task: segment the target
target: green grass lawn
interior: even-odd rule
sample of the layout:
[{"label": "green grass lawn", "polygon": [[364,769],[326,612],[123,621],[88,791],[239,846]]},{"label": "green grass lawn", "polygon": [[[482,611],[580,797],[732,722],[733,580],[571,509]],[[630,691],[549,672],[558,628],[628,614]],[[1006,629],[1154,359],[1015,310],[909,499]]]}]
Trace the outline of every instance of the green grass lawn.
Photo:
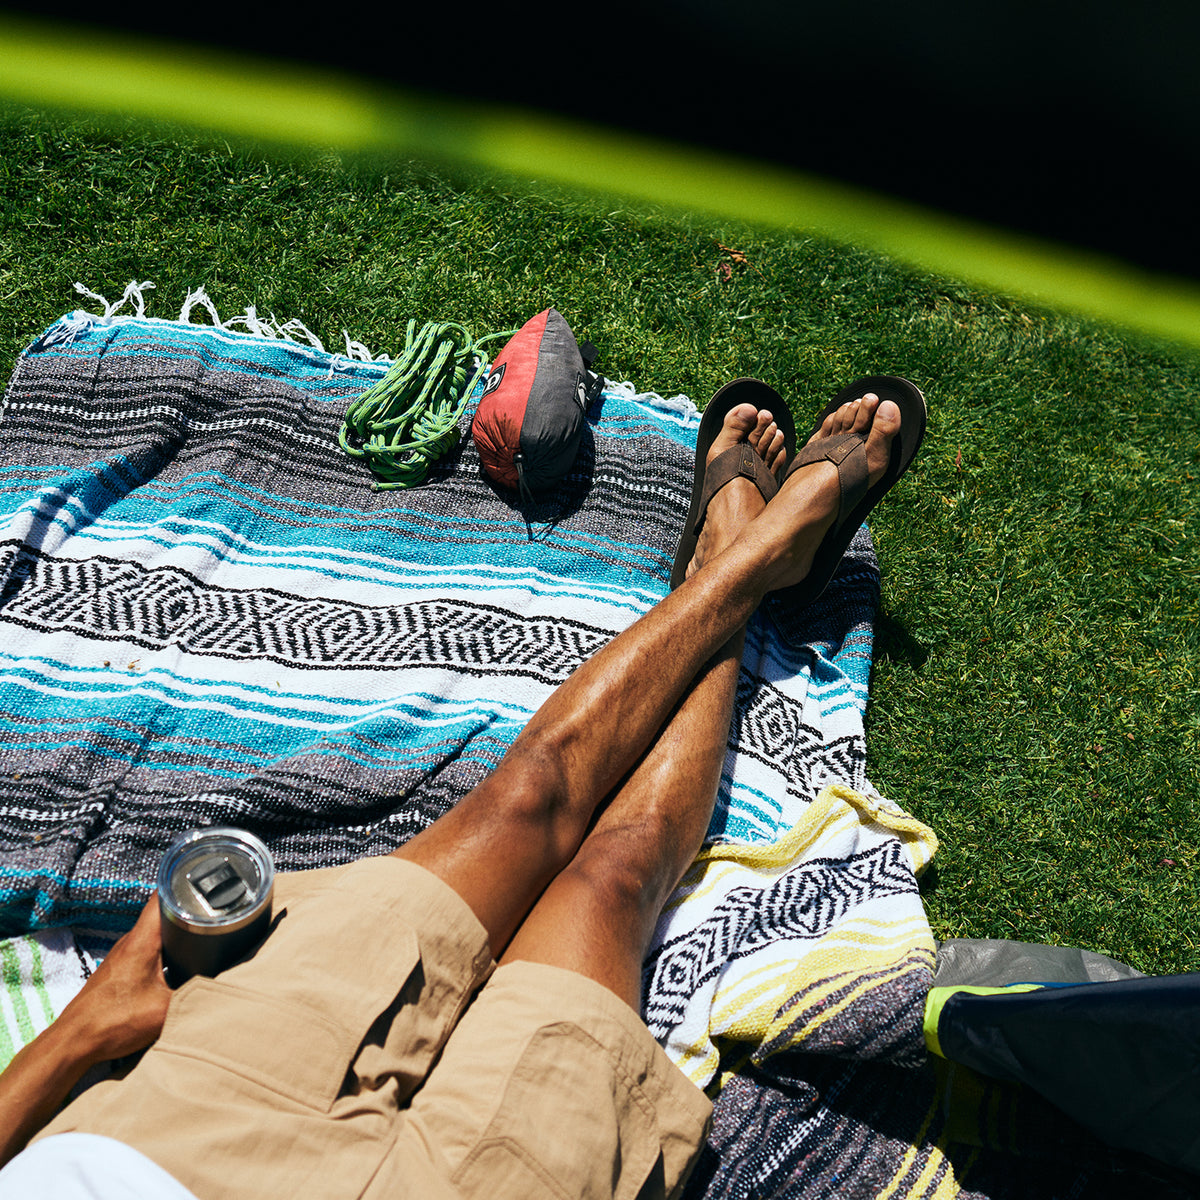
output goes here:
[{"label": "green grass lawn", "polygon": [[702,404],[725,379],[757,374],[788,396],[802,421],[848,380],[867,373],[905,373],[927,390],[930,433],[911,473],[871,520],[885,580],[868,727],[871,778],[880,789],[937,830],[942,848],[925,888],[935,935],[1006,937],[1099,949],[1152,974],[1199,969],[1197,889],[1200,777],[1200,558],[1193,533],[1200,516],[1200,362],[1195,355],[907,270],[887,260],[800,235],[639,209],[608,196],[579,196],[409,164],[272,154],[136,128],[117,130],[0,107],[0,375],[6,381],[18,351],[57,316],[78,304],[75,280],[115,299],[130,279],[155,281],[149,313],[173,318],[189,289],[203,285],[226,317],[246,308],[302,320],[332,348],[346,331],[378,352],[395,350],[408,319],[460,321],[476,336],[513,327],[550,304],[601,349],[600,371],[667,395],[684,392]]}]

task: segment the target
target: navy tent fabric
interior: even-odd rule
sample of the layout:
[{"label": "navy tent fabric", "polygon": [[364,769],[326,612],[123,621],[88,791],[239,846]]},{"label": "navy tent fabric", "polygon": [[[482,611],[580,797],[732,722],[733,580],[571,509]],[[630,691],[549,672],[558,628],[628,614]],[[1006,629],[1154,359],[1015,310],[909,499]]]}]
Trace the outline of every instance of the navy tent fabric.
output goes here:
[{"label": "navy tent fabric", "polygon": [[994,1079],[1027,1085],[1111,1145],[1146,1153],[1170,1165],[1200,1173],[1200,973],[983,994],[960,990],[944,1001],[936,1026],[941,1055]]}]

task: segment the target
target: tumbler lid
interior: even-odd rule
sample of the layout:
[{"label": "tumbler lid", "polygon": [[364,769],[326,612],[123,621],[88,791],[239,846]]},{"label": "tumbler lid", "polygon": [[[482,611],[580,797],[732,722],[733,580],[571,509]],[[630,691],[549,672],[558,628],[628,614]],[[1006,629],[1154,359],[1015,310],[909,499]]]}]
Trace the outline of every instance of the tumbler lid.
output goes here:
[{"label": "tumbler lid", "polygon": [[262,841],[248,832],[228,827],[210,827],[186,832],[173,841],[160,864],[157,881],[164,916],[186,926],[226,926],[239,924],[260,908],[272,891],[274,871],[272,856]]}]

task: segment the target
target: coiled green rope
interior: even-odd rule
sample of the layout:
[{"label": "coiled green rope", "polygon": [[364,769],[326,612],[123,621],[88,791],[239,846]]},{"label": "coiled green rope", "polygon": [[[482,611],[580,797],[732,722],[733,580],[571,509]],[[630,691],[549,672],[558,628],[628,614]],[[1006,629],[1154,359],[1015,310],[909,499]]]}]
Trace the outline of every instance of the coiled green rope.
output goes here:
[{"label": "coiled green rope", "polygon": [[408,321],[405,348],[384,377],[350,405],[338,441],[349,455],[366,460],[377,480],[372,486],[377,491],[415,486],[423,481],[433,463],[457,443],[459,420],[486,364],[479,347],[494,339],[511,337],[515,331],[491,334],[473,342],[467,330],[455,323],[426,323],[417,334],[415,320]]}]

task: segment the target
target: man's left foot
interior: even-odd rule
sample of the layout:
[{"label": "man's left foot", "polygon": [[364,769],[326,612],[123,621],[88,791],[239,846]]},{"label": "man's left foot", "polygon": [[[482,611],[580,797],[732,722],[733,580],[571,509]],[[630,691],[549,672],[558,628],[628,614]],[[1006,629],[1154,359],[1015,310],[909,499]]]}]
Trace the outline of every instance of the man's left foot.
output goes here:
[{"label": "man's left foot", "polygon": [[[707,506],[693,557],[685,572],[689,578],[703,563],[719,554],[747,524],[764,510],[766,502],[753,482],[745,478],[735,478],[714,494]],[[742,443],[748,443],[775,478],[780,480],[787,460],[787,449],[783,435],[769,410],[755,408],[752,404],[741,404],[729,411],[706,456],[706,466],[714,462],[718,456]]]}]

